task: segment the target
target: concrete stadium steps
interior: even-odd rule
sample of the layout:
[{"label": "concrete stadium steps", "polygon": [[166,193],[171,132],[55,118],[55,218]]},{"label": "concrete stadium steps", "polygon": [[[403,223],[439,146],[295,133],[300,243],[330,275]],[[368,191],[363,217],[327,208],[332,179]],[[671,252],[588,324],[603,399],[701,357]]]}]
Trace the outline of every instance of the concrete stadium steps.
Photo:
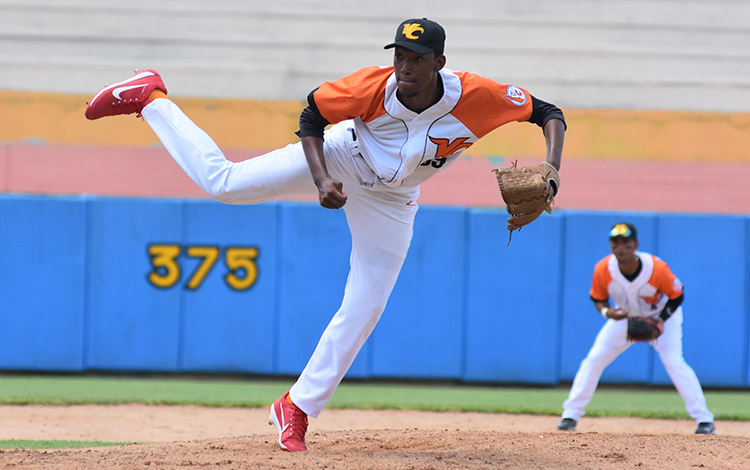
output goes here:
[{"label": "concrete stadium steps", "polygon": [[[553,207],[562,209],[614,210],[727,214],[747,214],[750,210],[750,165],[735,163],[628,161],[563,158],[561,192]],[[131,197],[175,197],[202,198],[206,197],[179,168],[162,148],[142,148],[48,145],[0,144],[0,192],[50,194],[89,194]],[[446,171],[438,174],[423,185],[419,204],[430,205],[502,207],[502,203],[492,169],[511,164],[503,159],[476,157],[463,158]],[[235,151],[227,152],[228,159],[236,161],[263,153],[259,151]],[[520,158],[517,163],[524,165],[538,163],[538,158]],[[315,201],[314,197],[293,199]]]},{"label": "concrete stadium steps", "polygon": [[368,2],[339,2],[334,5],[323,0],[283,0],[271,2],[232,0],[99,1],[83,0],[0,0],[0,89],[85,93],[136,68],[155,68],[170,76],[170,84],[186,96],[286,100],[301,100],[322,81],[338,78],[368,64],[390,65],[392,54],[381,47],[392,39],[395,27],[403,18],[429,16],[446,26],[448,68],[473,71],[504,83],[512,83],[528,89],[537,96],[569,108],[681,109],[688,110],[750,111],[750,100],[744,99],[750,87],[750,3],[739,0],[611,0],[606,2],[591,0],[517,2],[508,0],[477,0],[460,4],[450,0],[412,1],[382,0],[375,9]]}]

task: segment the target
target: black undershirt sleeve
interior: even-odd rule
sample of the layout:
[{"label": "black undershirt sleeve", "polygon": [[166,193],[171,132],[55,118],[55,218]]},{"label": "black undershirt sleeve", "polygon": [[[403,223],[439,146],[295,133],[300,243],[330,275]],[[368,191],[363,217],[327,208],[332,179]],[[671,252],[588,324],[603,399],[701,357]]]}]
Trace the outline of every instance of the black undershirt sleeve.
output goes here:
[{"label": "black undershirt sleeve", "polygon": [[295,133],[298,137],[315,136],[322,139],[325,127],[330,124],[320,113],[314,101],[314,95],[315,89],[307,96],[308,105],[301,113],[299,121],[299,130]]},{"label": "black undershirt sleeve", "polygon": [[532,107],[532,114],[528,121],[536,124],[543,129],[547,122],[551,119],[558,119],[562,121],[566,130],[567,127],[562,110],[553,104],[541,100],[531,95]]},{"label": "black undershirt sleeve", "polygon": [[666,321],[682,303],[684,300],[684,291],[680,296],[674,299],[670,299],[666,304],[664,308],[660,314],[659,317],[662,321]]}]

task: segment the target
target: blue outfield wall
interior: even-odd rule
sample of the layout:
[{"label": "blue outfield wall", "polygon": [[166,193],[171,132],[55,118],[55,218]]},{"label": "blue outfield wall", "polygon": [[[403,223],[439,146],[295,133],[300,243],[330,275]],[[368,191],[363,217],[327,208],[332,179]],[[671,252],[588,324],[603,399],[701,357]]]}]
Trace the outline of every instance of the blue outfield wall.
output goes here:
[{"label": "blue outfield wall", "polygon": [[[0,370],[53,371],[204,372],[295,376],[300,373],[342,297],[349,266],[350,239],[343,211],[330,211],[309,203],[271,203],[252,206],[232,206],[204,200],[141,199],[2,195],[0,199]],[[509,247],[504,209],[421,207],[417,217],[411,250],[383,317],[350,370],[348,378],[409,378],[552,385],[571,381],[603,321],[588,296],[594,263],[609,253],[606,233],[613,222],[632,221],[639,229],[641,249],[663,257],[685,284],[684,354],[706,387],[750,387],[750,239],[750,216],[573,211],[555,211],[515,234]],[[647,344],[635,344],[604,371],[603,383],[671,384],[658,357]]]}]

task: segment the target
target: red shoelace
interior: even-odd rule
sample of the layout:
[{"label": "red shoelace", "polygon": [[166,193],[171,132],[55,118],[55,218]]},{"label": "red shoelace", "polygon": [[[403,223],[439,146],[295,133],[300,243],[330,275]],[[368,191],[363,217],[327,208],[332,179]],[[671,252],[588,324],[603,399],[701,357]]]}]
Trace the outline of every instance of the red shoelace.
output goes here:
[{"label": "red shoelace", "polygon": [[111,106],[116,112],[116,114],[127,114],[136,113],[139,115],[143,108],[143,101],[132,99],[127,100],[121,100],[121,101],[112,103]]},{"label": "red shoelace", "polygon": [[289,434],[296,439],[304,443],[305,439],[306,432],[308,425],[308,416],[302,410],[295,406],[293,406],[293,411],[290,418]]}]

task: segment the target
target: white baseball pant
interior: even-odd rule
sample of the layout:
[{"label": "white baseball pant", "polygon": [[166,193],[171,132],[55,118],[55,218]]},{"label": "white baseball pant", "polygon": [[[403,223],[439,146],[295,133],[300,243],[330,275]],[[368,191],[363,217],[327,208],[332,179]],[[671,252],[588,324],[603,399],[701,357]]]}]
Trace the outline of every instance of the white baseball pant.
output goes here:
[{"label": "white baseball pant", "polygon": [[[352,137],[344,122],[325,132],[324,153],[329,174],[341,181],[348,198],[344,208],[352,238],[350,268],[342,304],[323,333],[311,358],[290,391],[292,401],[308,415],[316,417],[321,413],[379,319],[395,284],[410,245],[419,187],[391,189],[379,182],[352,151]],[[215,142],[183,113],[177,105],[166,99],[156,99],[142,110],[142,116],[156,134],[172,157],[191,179],[212,198],[231,204],[251,204],[274,200],[284,196],[318,195],[300,142],[235,164],[227,160]]]},{"label": "white baseball pant", "polygon": [[[591,400],[604,369],[634,343],[627,340],[627,320],[617,320],[609,319],[600,330],[586,358],[582,361],[574,379],[568,398],[563,404],[562,418],[571,418],[577,421],[585,414],[585,408]],[[657,352],[670,378],[684,401],[688,414],[697,422],[713,422],[713,415],[707,408],[702,388],[694,371],[686,362],[683,356],[682,337],[683,314],[680,307],[664,324],[664,333],[651,344]]]}]

